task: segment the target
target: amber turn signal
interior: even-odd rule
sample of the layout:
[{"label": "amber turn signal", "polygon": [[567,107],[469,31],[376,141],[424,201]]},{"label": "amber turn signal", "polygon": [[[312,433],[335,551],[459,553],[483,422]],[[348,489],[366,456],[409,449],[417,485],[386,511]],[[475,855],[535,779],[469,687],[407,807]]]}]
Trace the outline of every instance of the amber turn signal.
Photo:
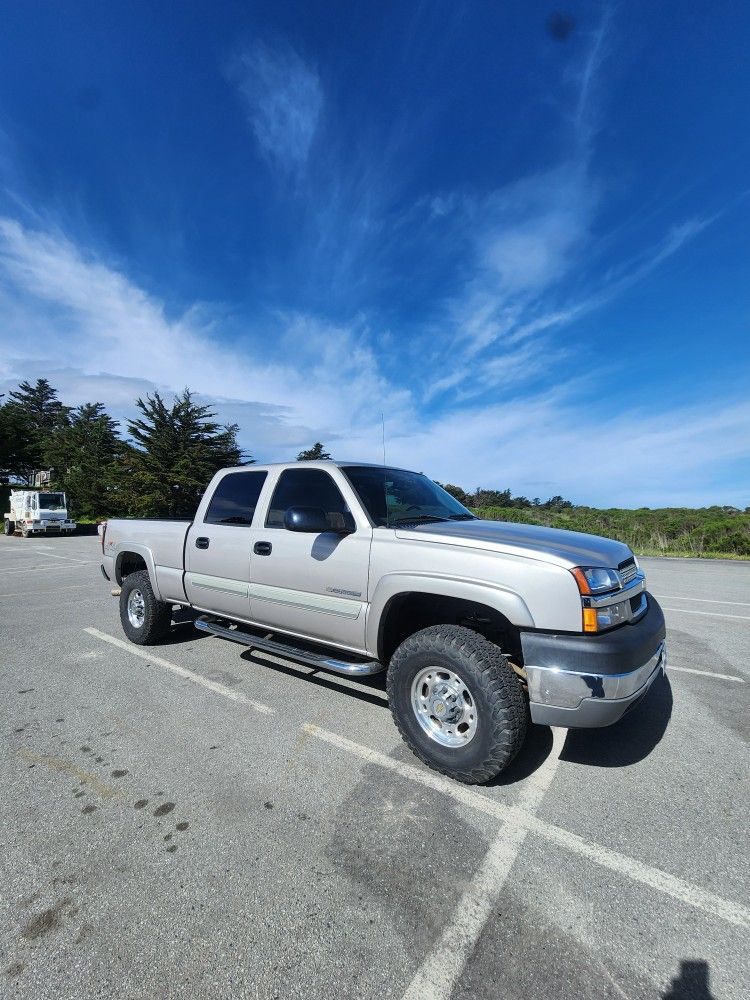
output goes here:
[{"label": "amber turn signal", "polygon": [[583,632],[598,632],[598,625],[597,610],[594,608],[582,608],[583,620]]},{"label": "amber turn signal", "polygon": [[578,566],[570,570],[570,571],[576,580],[579,590],[582,595],[588,595],[592,593],[587,579],[584,570]]}]

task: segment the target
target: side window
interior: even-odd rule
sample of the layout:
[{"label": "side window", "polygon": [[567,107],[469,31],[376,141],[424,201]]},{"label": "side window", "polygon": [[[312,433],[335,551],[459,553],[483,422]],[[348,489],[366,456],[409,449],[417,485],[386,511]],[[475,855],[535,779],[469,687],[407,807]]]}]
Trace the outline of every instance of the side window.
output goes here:
[{"label": "side window", "polygon": [[265,526],[283,528],[285,512],[291,507],[301,506],[321,508],[326,514],[329,526],[333,530],[341,529],[351,522],[351,516],[349,508],[335,483],[328,473],[321,470],[309,469],[288,469],[281,473],[272,497]]},{"label": "side window", "polygon": [[267,473],[259,471],[231,473],[225,476],[219,481],[204,518],[204,523],[246,526],[251,525],[258,499]]}]

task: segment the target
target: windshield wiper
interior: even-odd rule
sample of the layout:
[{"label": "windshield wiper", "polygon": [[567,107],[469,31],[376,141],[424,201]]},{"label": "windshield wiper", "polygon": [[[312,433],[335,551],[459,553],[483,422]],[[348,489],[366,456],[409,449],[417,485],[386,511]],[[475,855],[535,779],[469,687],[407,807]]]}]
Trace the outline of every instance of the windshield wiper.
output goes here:
[{"label": "windshield wiper", "polygon": [[409,517],[405,517],[390,521],[390,524],[399,524],[421,522],[441,522],[447,520],[447,518],[443,516],[438,516],[422,514]]},{"label": "windshield wiper", "polygon": [[471,520],[478,519],[476,516],[469,514],[454,514],[449,516],[451,520]]}]

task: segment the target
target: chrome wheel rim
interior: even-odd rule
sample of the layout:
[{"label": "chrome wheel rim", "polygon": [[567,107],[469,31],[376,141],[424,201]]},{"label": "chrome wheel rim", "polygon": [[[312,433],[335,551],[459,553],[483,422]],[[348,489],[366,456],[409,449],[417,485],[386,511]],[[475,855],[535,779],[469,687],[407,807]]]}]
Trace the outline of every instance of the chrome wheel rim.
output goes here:
[{"label": "chrome wheel rim", "polygon": [[136,628],[141,628],[145,620],[145,603],[142,591],[135,589],[130,592],[128,597],[127,608],[128,618],[132,626]]},{"label": "chrome wheel rim", "polygon": [[430,666],[418,672],[412,683],[411,696],[412,709],[421,727],[430,738],[444,747],[459,748],[468,744],[477,732],[477,706],[471,691],[458,674],[442,667]]}]

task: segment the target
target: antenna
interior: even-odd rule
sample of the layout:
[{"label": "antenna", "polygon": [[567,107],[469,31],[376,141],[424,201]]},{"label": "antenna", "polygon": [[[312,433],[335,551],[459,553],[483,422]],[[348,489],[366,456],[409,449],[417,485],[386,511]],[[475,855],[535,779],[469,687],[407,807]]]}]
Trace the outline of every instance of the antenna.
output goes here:
[{"label": "antenna", "polygon": [[386,485],[386,474],[385,470],[386,466],[385,430],[384,414],[381,410],[382,443],[383,459],[383,491],[385,511],[386,527],[390,527],[390,523],[388,505],[388,501]]}]

